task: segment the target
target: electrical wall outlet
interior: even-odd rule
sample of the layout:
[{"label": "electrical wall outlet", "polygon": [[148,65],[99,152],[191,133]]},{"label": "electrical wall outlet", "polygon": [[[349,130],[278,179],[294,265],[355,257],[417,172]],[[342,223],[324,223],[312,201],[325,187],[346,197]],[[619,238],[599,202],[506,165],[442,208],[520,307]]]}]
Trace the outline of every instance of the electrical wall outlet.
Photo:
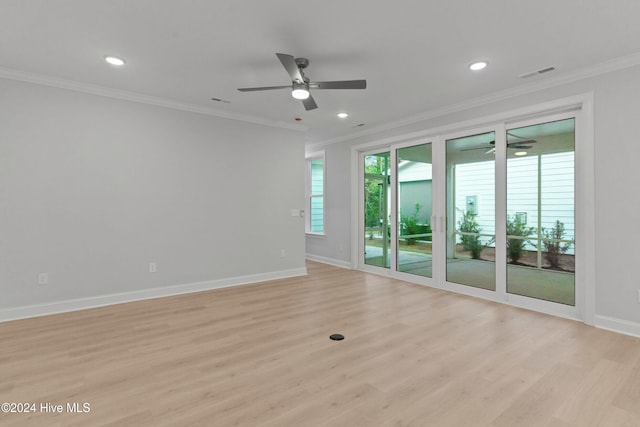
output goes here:
[{"label": "electrical wall outlet", "polygon": [[281,250],[280,254],[281,258],[285,258],[286,256],[286,251],[285,249],[281,249]]},{"label": "electrical wall outlet", "polygon": [[48,275],[48,273],[39,273],[38,278],[38,283],[39,285],[43,285],[48,284],[49,280]]},{"label": "electrical wall outlet", "polygon": [[153,273],[157,272],[157,263],[153,262],[150,262],[149,265],[149,273]]}]

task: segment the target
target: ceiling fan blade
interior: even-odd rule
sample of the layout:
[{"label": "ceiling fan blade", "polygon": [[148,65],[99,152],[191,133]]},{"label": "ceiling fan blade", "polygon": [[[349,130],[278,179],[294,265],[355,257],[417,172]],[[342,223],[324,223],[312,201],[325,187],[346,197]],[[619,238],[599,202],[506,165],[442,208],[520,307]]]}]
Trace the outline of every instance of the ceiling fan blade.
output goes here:
[{"label": "ceiling fan blade", "polygon": [[530,139],[523,139],[521,140],[507,142],[507,145],[510,146],[516,144],[532,144],[537,142],[536,140]]},{"label": "ceiling fan blade", "polygon": [[[523,137],[516,135],[509,131],[506,132],[507,138],[507,144],[516,143],[536,143],[537,141],[533,139],[529,138]],[[511,139],[515,139],[517,140],[508,141]]]},{"label": "ceiling fan blade", "polygon": [[291,88],[291,85],[288,85],[284,86],[275,86],[263,87],[243,88],[239,88],[236,90],[243,92],[258,91],[271,90],[278,89]]},{"label": "ceiling fan blade", "polygon": [[306,99],[305,99],[302,101],[306,111],[312,110],[318,108],[316,103],[315,102],[315,101],[311,95],[308,95],[310,96]]},{"label": "ceiling fan blade", "polygon": [[309,88],[322,89],[366,89],[366,80],[349,80],[347,81],[333,81],[317,82],[313,82],[309,83]]},{"label": "ceiling fan blade", "polygon": [[[495,152],[495,148],[492,146],[488,146],[490,147],[483,147],[469,148],[460,150],[461,152],[466,151],[482,150],[486,150],[488,149],[487,153]],[[508,143],[508,148],[515,149],[529,149],[533,147],[530,145],[526,145],[519,143],[510,143],[509,145]],[[527,143],[530,144],[531,142]]]},{"label": "ceiling fan blade", "polygon": [[488,150],[487,149],[491,150],[495,149],[491,146],[487,147],[482,147],[470,148],[458,150],[462,152],[465,151],[484,150]]},{"label": "ceiling fan blade", "polygon": [[295,58],[291,55],[284,54],[280,53],[275,53],[284,67],[291,77],[294,82],[300,83],[304,83],[304,79],[295,61]]},{"label": "ceiling fan blade", "polygon": [[[538,142],[531,139],[524,140],[518,141],[508,142],[507,145],[508,148],[522,149],[526,149],[533,148],[529,145]],[[486,150],[489,149],[486,154],[493,152],[495,149],[495,140],[489,142],[490,146],[488,147],[482,147],[470,148],[459,150],[462,151]]]}]

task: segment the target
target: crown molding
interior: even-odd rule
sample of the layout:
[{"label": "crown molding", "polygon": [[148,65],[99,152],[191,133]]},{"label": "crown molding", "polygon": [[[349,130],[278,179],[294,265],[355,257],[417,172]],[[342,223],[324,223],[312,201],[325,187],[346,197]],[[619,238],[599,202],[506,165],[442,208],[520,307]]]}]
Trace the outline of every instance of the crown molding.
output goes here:
[{"label": "crown molding", "polygon": [[572,72],[519,86],[472,99],[408,117],[404,119],[391,122],[347,135],[321,141],[307,143],[307,148],[311,150],[325,146],[352,140],[424,121],[481,106],[559,86],[634,66],[640,65],[640,52],[627,56],[621,57]]},{"label": "crown molding", "polygon": [[194,104],[183,103],[170,99],[151,96],[129,91],[120,90],[98,85],[83,83],[65,79],[3,67],[0,67],[0,78],[24,82],[90,94],[105,97],[150,105],[222,118],[266,126],[304,132],[309,129],[304,126],[278,121],[273,121],[253,116],[227,112]]}]

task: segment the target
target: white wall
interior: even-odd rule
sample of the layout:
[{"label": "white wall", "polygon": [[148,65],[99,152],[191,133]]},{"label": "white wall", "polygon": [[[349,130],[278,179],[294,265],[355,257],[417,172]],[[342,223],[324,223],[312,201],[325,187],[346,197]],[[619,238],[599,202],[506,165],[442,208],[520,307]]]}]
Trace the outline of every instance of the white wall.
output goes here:
[{"label": "white wall", "polygon": [[[0,79],[0,309],[56,302],[253,275],[304,272],[304,220],[290,216],[291,209],[304,207],[304,135],[298,132],[20,82]],[[49,273],[49,284],[40,286],[37,282],[39,272]],[[148,262],[157,262],[158,273],[148,273]],[[288,256],[281,258],[281,249],[285,249]]]},{"label": "white wall", "polygon": [[[640,209],[637,186],[640,181],[640,169],[636,165],[640,155],[640,145],[637,141],[640,130],[640,104],[637,97],[640,92],[640,68],[638,65],[522,95],[516,96],[397,128],[355,138],[349,141],[325,145],[317,144],[309,146],[309,150],[326,149],[327,158],[341,157],[340,168],[334,168],[328,178],[327,205],[342,203],[352,197],[350,187],[344,184],[350,181],[349,147],[436,128],[549,101],[593,91],[595,112],[595,185],[596,223],[595,235],[596,253],[596,314],[603,326],[621,329],[626,324],[633,333],[640,333],[640,308],[638,292],[640,285],[638,278],[637,264],[640,257],[640,233],[635,222]],[[307,253],[311,256],[319,254],[346,264],[351,263],[350,252],[337,253],[333,248],[349,245],[350,232],[327,227],[326,242],[311,242],[307,237]],[[350,212],[346,209],[334,214],[333,222],[350,226]]]}]

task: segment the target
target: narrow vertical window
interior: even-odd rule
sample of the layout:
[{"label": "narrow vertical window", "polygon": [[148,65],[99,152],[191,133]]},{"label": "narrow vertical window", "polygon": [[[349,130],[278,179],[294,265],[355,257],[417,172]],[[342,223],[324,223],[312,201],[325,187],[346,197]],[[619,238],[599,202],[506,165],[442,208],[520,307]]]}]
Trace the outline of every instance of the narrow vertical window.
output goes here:
[{"label": "narrow vertical window", "polygon": [[306,229],[307,233],[324,234],[325,230],[325,174],[325,156],[324,152],[314,153],[307,157],[307,209],[308,213],[307,217]]}]

